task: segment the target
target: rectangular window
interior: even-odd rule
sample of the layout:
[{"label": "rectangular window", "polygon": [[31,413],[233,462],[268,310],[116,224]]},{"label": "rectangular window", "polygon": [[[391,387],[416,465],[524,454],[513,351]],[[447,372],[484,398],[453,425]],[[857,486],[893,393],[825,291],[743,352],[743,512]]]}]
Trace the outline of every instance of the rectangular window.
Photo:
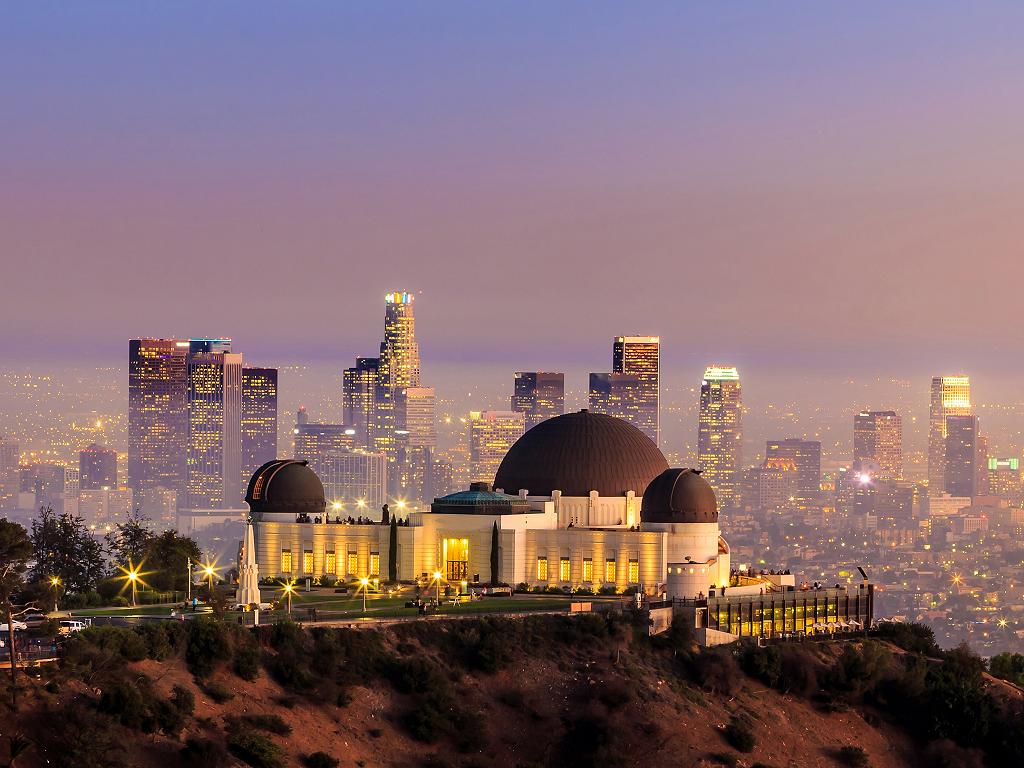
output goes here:
[{"label": "rectangular window", "polygon": [[282,573],[292,573],[292,554],[290,550],[282,550],[281,555],[281,569]]},{"label": "rectangular window", "polygon": [[379,553],[371,553],[370,558],[370,576],[380,576],[380,557]]},{"label": "rectangular window", "polygon": [[593,582],[593,562],[591,558],[585,558],[583,561],[583,571],[582,582]]},{"label": "rectangular window", "polygon": [[548,562],[546,557],[537,557],[537,581],[547,581],[548,577]]},{"label": "rectangular window", "polygon": [[356,575],[358,568],[358,557],[356,552],[349,552],[347,556],[347,575]]},{"label": "rectangular window", "polygon": [[613,583],[616,581],[616,561],[613,559],[606,559],[605,577],[605,581]]},{"label": "rectangular window", "polygon": [[312,550],[305,550],[303,553],[303,573],[313,573],[313,554]]},{"label": "rectangular window", "polygon": [[638,560],[630,560],[628,566],[628,583],[635,584],[639,583],[639,564]]},{"label": "rectangular window", "polygon": [[335,575],[337,570],[337,562],[336,553],[333,551],[328,551],[325,555],[325,573]]},{"label": "rectangular window", "polygon": [[559,566],[559,579],[563,582],[570,582],[571,574],[570,558],[561,558]]}]

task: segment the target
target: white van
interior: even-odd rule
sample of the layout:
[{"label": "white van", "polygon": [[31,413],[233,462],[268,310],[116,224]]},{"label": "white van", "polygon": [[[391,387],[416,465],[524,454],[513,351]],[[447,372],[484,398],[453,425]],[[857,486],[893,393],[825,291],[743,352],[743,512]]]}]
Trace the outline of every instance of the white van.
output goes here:
[{"label": "white van", "polygon": [[60,623],[59,634],[66,635],[81,631],[86,627],[84,622],[76,620],[61,620]]}]

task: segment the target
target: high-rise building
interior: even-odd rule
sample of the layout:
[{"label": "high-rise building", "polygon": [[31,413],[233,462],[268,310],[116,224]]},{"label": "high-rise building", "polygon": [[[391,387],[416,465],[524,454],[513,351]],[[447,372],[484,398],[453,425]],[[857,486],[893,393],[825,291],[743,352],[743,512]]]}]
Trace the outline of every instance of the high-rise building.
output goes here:
[{"label": "high-rise building", "polygon": [[592,373],[589,377],[588,407],[590,411],[622,419],[636,425],[642,401],[641,389],[642,385],[638,376],[626,373]]},{"label": "high-rise building", "polygon": [[635,396],[635,402],[631,410],[630,422],[650,437],[656,444],[660,444],[660,336],[619,336],[613,340],[613,373],[630,374],[636,376],[639,383]]},{"label": "high-rise building", "polygon": [[375,392],[378,378],[379,358],[360,357],[356,359],[356,365],[345,370],[343,374],[343,420],[356,430],[356,444],[362,447],[369,447],[371,443],[371,433],[374,421]]},{"label": "high-rise building", "polygon": [[378,519],[382,505],[388,501],[387,484],[387,460],[384,454],[368,452],[360,448],[349,450],[327,450],[308,458],[310,466],[323,482],[328,506],[328,514],[334,516],[365,516]]},{"label": "high-rise building", "polygon": [[118,489],[117,474],[117,455],[115,450],[93,443],[79,453],[79,484],[80,490],[100,490],[104,488],[113,489]]},{"label": "high-rise building", "polygon": [[[469,428],[470,466],[471,480],[493,483],[499,465],[509,449],[525,432],[525,419],[523,413],[512,411],[483,411],[470,413]],[[517,493],[519,489],[505,489],[510,493]]]},{"label": "high-rise building", "polygon": [[946,468],[945,457],[947,430],[947,418],[951,416],[968,416],[972,414],[969,377],[964,375],[936,377],[932,378],[929,417],[928,480],[929,496],[941,495],[945,487]]},{"label": "high-rise building", "polygon": [[902,479],[903,475],[902,427],[900,415],[893,411],[862,411],[854,416],[854,461],[870,461],[878,466],[878,478],[887,481]]},{"label": "high-rise building", "polygon": [[237,505],[243,497],[241,416],[242,410],[242,354],[230,352],[230,340],[222,339],[191,340],[188,364],[188,399],[187,508],[228,508]]},{"label": "high-rise building", "polygon": [[188,396],[187,369],[190,345],[186,339],[134,339],[129,342],[129,392],[127,477],[136,503],[142,505],[143,511],[149,514],[147,498],[174,492],[178,504],[184,503],[187,472],[188,418]]},{"label": "high-rise building", "polygon": [[736,367],[713,365],[706,369],[701,385],[698,437],[698,462],[706,479],[714,489],[720,505],[730,507],[737,503],[740,487],[742,424],[742,400],[740,379]]},{"label": "high-rise building", "polygon": [[6,511],[14,509],[17,505],[17,500],[20,489],[19,460],[19,444],[17,440],[0,435],[0,511]]},{"label": "high-rise building", "polygon": [[944,490],[953,497],[971,497],[979,495],[978,480],[980,474],[979,469],[981,463],[979,426],[978,417],[970,415],[953,415],[946,417],[946,433],[944,457],[945,473]]},{"label": "high-rise building", "polygon": [[989,493],[993,495],[1008,499],[1015,503],[1019,502],[1024,493],[1019,458],[1015,457],[987,457],[987,464]]},{"label": "high-rise building", "polygon": [[766,444],[766,461],[769,462],[774,459],[787,459],[792,461],[796,476],[793,492],[798,498],[808,499],[817,496],[820,491],[821,479],[821,443],[817,441],[810,441],[797,438],[789,438],[782,440],[769,440]]},{"label": "high-rise building", "polygon": [[396,452],[395,460],[391,464],[391,476],[388,483],[392,491],[408,501],[429,503],[432,498],[429,488],[429,478],[437,444],[436,412],[436,398],[434,389],[426,387],[409,387],[401,391],[396,401],[396,423],[401,426],[395,429]]},{"label": "high-rise building", "polygon": [[791,456],[781,456],[766,457],[759,470],[757,479],[758,483],[758,508],[763,511],[770,511],[777,510],[783,507],[798,494],[799,478],[799,470],[796,462]]},{"label": "high-rise building", "polygon": [[375,449],[386,453],[391,461],[397,454],[396,430],[404,428],[397,420],[399,407],[397,401],[406,387],[418,388],[420,384],[420,361],[418,344],[415,337],[415,320],[413,310],[414,296],[407,292],[396,292],[385,295],[385,329],[384,338],[380,346],[374,408],[373,441]]},{"label": "high-rise building", "polygon": [[325,454],[330,451],[347,451],[355,447],[355,430],[349,425],[308,422],[295,425],[294,433],[293,456],[297,459],[313,462],[316,456]]},{"label": "high-rise building", "polygon": [[278,370],[273,368],[244,367],[242,371],[241,414],[241,452],[242,480],[243,486],[260,466],[277,458],[278,430]]},{"label": "high-rise building", "polygon": [[564,373],[542,372],[515,372],[514,393],[511,398],[511,410],[524,413],[525,419],[525,428],[528,430],[542,421],[564,413]]}]

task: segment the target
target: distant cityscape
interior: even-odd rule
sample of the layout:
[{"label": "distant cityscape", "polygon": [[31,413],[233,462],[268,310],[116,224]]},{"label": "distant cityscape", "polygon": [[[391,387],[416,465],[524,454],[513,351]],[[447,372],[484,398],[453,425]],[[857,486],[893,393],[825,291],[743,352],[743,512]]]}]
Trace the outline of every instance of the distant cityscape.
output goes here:
[{"label": "distant cityscape", "polygon": [[[43,507],[80,516],[98,536],[108,532],[135,510],[159,527],[175,527],[212,551],[227,553],[239,538],[246,482],[258,467],[281,456],[305,461],[323,481],[331,515],[379,520],[386,503],[397,513],[429,508],[431,501],[478,482],[492,483],[504,456],[525,432],[566,411],[566,372],[509,370],[508,408],[440,412],[436,389],[423,381],[412,292],[395,290],[384,297],[384,329],[376,357],[358,357],[342,371],[336,401],[343,420],[334,424],[303,406],[285,413],[278,406],[282,369],[249,366],[229,338],[131,339],[128,346],[128,411],[83,422],[55,412],[42,436],[8,422],[0,435],[0,511],[28,523]],[[727,361],[710,362],[696,391],[695,454],[682,460],[700,470],[718,497],[735,564],[752,568],[769,561],[813,581],[854,580],[857,565],[869,567],[878,586],[879,613],[928,622],[947,645],[964,639],[991,652],[1024,646],[1024,584],[1017,578],[1024,560],[1024,486],[1018,453],[993,453],[973,403],[968,374],[936,375],[931,381],[924,462],[904,450],[907,429],[920,429],[887,402],[854,413],[845,457],[810,435],[781,432],[754,455],[745,455],[743,375]],[[660,336],[624,335],[611,338],[611,371],[590,372],[586,395],[587,410],[627,420],[671,456],[662,433],[663,391]],[[113,445],[109,433],[126,434],[126,445]],[[441,446],[440,431],[452,438]]]}]

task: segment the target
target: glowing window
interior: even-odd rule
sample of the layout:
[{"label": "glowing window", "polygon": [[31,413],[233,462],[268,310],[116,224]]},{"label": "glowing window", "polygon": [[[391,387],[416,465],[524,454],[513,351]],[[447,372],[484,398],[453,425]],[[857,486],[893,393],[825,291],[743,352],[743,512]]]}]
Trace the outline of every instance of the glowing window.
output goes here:
[{"label": "glowing window", "polygon": [[559,577],[560,581],[566,582],[570,581],[571,575],[570,577],[571,569],[569,558],[561,558],[559,566]]},{"label": "glowing window", "polygon": [[379,576],[380,570],[380,557],[379,553],[371,553],[370,558],[370,576]]},{"label": "glowing window", "polygon": [[547,581],[548,577],[548,562],[546,557],[537,557],[537,580],[542,581]]},{"label": "glowing window", "polygon": [[329,551],[325,553],[325,573],[331,574],[335,574],[337,569],[337,559],[335,551]]},{"label": "glowing window", "polygon": [[583,561],[583,573],[582,580],[585,582],[593,582],[593,561],[589,558],[585,558]]},{"label": "glowing window", "polygon": [[292,573],[292,554],[290,550],[282,550],[281,555],[281,571],[284,573]]},{"label": "glowing window", "polygon": [[610,582],[616,582],[616,563],[614,559],[606,559],[605,576],[605,581]]},{"label": "glowing window", "polygon": [[358,568],[358,557],[356,552],[349,552],[347,556],[347,575],[356,575]]},{"label": "glowing window", "polygon": [[303,573],[313,573],[313,554],[312,550],[305,550],[303,553]]},{"label": "glowing window", "polygon": [[639,583],[639,564],[638,560],[630,560],[628,564],[628,582],[634,584]]}]

